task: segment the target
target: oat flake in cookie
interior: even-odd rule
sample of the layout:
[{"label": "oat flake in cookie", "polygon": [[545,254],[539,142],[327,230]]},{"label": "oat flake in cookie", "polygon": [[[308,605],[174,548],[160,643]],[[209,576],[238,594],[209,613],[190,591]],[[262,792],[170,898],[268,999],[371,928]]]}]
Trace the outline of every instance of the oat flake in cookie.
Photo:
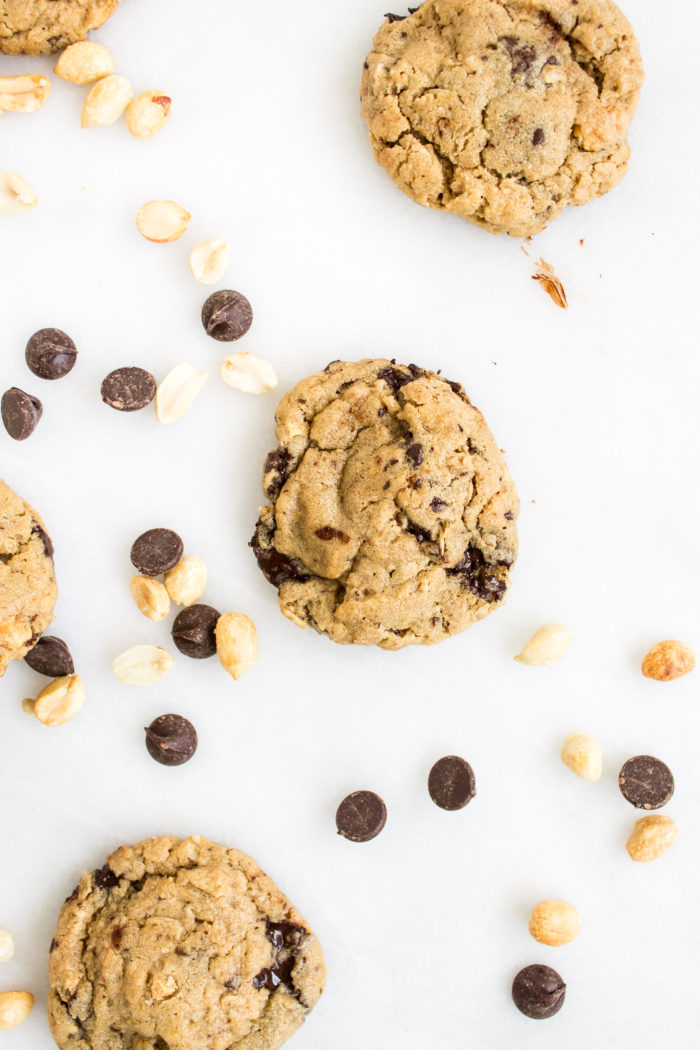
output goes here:
[{"label": "oat flake in cookie", "polygon": [[490,231],[528,237],[539,232],[568,205],[581,205],[611,190],[625,174],[630,151],[626,138],[643,80],[640,52],[631,25],[611,0],[428,0],[407,17],[389,16],[376,35],[362,75],[361,101],[376,159],[408,197],[423,205],[454,212]]},{"label": "oat flake in cookie", "polygon": [[0,479],[0,678],[4,673],[12,659],[23,659],[51,623],[57,594],[53,562],[53,547],[40,517]]},{"label": "oat flake in cookie", "polygon": [[276,413],[278,448],[267,456],[262,486],[270,504],[263,508],[251,543],[264,576],[279,589],[280,610],[299,627],[310,626],[339,643],[374,644],[390,650],[413,644],[433,644],[461,631],[502,605],[507,593],[510,567],[516,558],[518,499],[503,457],[479,411],[470,402],[461,386],[414,365],[404,366],[385,360],[364,360],[356,363],[334,362],[322,372],[299,383],[281,400]]},{"label": "oat flake in cookie", "polygon": [[84,40],[89,30],[99,28],[118,7],[119,0],[0,0],[0,53],[38,55],[53,53],[75,42]]},{"label": "oat flake in cookie", "polygon": [[326,972],[319,942],[299,913],[250,857],[197,836],[184,840],[162,836],[116,850],[103,867],[84,875],[61,909],[49,959],[49,1024],[61,1050],[235,1050],[277,1050],[300,1026],[322,992]]}]

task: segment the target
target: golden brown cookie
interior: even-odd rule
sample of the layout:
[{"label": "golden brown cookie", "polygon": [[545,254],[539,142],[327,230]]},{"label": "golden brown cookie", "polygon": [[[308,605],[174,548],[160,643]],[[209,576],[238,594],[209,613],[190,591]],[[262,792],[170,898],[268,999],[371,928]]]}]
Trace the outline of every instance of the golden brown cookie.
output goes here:
[{"label": "golden brown cookie", "polygon": [[84,40],[89,30],[99,28],[118,7],[119,0],[0,0],[0,51],[9,54],[24,54],[36,56],[55,52],[75,42]]},{"label": "golden brown cookie", "polygon": [[53,562],[53,546],[40,517],[0,479],[0,678],[4,673],[11,660],[23,658],[51,623],[57,594]]},{"label": "golden brown cookie", "polygon": [[85,874],[61,909],[49,959],[49,1024],[61,1050],[276,1050],[298,1029],[324,989],[325,969],[321,947],[303,918],[252,859],[239,852],[195,836],[185,839],[158,837],[116,850],[101,869]]},{"label": "golden brown cookie", "polygon": [[516,558],[518,499],[503,457],[479,411],[470,402],[461,386],[411,364],[406,367],[387,360],[364,360],[356,363],[334,362],[322,372],[299,383],[281,401],[276,412],[278,448],[267,457],[262,488],[270,502],[261,512],[252,544],[263,574],[278,588],[281,611],[300,627],[310,626],[339,643],[372,644],[395,650],[410,644],[433,644],[461,631],[503,604],[507,593],[510,567]]},{"label": "golden brown cookie", "polygon": [[626,134],[636,107],[643,78],[639,47],[629,22],[611,0],[427,0],[407,16],[387,15],[365,64],[361,86],[362,107],[377,160],[406,194],[422,205],[453,212],[491,231],[527,237],[540,231],[568,205],[581,205],[610,190],[625,174],[630,151]]}]

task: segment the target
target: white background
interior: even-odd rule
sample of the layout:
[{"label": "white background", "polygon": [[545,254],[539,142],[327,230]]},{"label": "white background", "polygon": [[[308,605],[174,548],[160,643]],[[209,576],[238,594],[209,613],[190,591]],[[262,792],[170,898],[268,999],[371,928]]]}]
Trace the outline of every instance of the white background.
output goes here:
[{"label": "white background", "polygon": [[[0,218],[1,388],[18,385],[44,400],[44,419],[22,445],[0,431],[0,475],[42,513],[55,543],[60,596],[52,632],[66,638],[87,688],[84,710],[66,726],[49,730],[24,714],[19,703],[45,683],[25,666],[13,664],[0,685],[0,924],[17,938],[16,958],[0,967],[0,987],[33,990],[38,1005],[22,1028],[2,1034],[3,1050],[48,1050],[53,1044],[45,1021],[46,956],[58,908],[84,868],[97,867],[112,848],[150,835],[201,833],[251,853],[305,914],[324,944],[328,967],[327,993],[293,1044],[312,1050],[673,1048],[697,1047],[700,671],[667,686],[642,679],[639,662],[652,643],[677,636],[700,651],[698,535],[698,153],[691,131],[700,20],[693,0],[625,2],[642,44],[647,79],[632,133],[631,172],[607,198],[567,212],[528,246],[410,203],[374,162],[357,101],[362,62],[390,0],[268,0],[264,3],[127,0],[99,35],[137,91],[156,87],[174,98],[170,124],[153,142],[136,142],[124,126],[82,131],[78,119],[85,90],[54,79],[52,97],[39,114],[1,117],[0,167],[21,171],[41,198],[33,212]],[[249,549],[278,394],[335,358],[386,356],[439,369],[464,385],[504,448],[522,499],[520,554],[507,607],[455,640],[396,653],[338,647],[285,621]],[[139,614],[129,597],[129,547],[140,531],[171,526],[210,568],[206,600],[220,610],[245,610],[259,626],[261,660],[236,684],[217,663],[183,658],[160,683],[138,688],[121,685],[110,672],[113,656],[137,642],[171,645],[168,621],[153,625]],[[647,752],[663,757],[676,775],[676,794],[665,811],[681,826],[678,843],[656,864],[633,864],[623,848],[637,815],[616,788],[617,770],[628,756]],[[115,366],[138,363],[161,377],[183,359],[211,372],[208,384],[184,420],[161,427],[151,411],[122,416],[100,403],[99,382]],[[234,249],[224,286],[241,290],[254,304],[255,325],[235,348],[207,338],[198,318],[207,291],[187,271],[188,250],[203,236],[224,236]],[[553,965],[569,984],[565,1006],[554,1019],[537,1023],[518,1014],[509,997],[513,975],[531,961]],[[199,751],[183,768],[161,768],[145,752],[142,726],[169,710],[191,717],[199,732]],[[433,761],[449,752],[465,755],[476,771],[478,797],[461,813],[442,813],[428,798],[425,778]],[[77,367],[60,383],[38,381],[23,364],[26,339],[44,325],[64,328],[80,347]],[[347,791],[376,789],[389,805],[387,829],[370,844],[353,845],[335,835],[334,810]],[[584,924],[576,942],[559,949],[537,945],[526,931],[531,905],[553,895],[576,903]],[[270,358],[279,374],[280,390],[257,399],[226,388],[217,367],[233,348]],[[193,213],[188,235],[171,245],[150,245],[134,229],[136,209],[152,198],[174,198]],[[511,660],[533,630],[547,619],[568,624],[576,641],[560,665],[532,670]],[[578,780],[558,759],[561,740],[578,729],[600,740],[606,768],[597,785]],[[563,278],[571,308],[561,312],[529,276],[541,254]],[[51,70],[52,61],[0,58],[0,74]]]}]

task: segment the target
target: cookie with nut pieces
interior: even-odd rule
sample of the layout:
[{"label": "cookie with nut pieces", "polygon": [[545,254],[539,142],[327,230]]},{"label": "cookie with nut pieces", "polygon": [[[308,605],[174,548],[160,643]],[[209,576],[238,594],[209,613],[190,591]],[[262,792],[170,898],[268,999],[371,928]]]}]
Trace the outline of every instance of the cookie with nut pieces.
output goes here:
[{"label": "cookie with nut pieces", "polygon": [[120,0],[0,0],[0,52],[7,54],[43,55],[58,51],[77,41],[84,40],[89,30],[98,28],[114,13]]}]

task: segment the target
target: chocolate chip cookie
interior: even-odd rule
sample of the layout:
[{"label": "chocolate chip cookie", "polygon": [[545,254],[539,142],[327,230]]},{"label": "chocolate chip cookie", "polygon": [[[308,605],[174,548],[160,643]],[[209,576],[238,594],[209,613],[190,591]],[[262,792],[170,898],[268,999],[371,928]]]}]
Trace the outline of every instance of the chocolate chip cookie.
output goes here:
[{"label": "chocolate chip cookie", "polygon": [[38,55],[53,53],[75,42],[84,40],[89,30],[100,27],[117,8],[119,0],[0,0],[0,53]]},{"label": "chocolate chip cookie", "polygon": [[0,479],[0,677],[4,674],[11,660],[24,658],[52,621],[57,592],[53,562],[53,546],[40,517]]},{"label": "chocolate chip cookie", "polygon": [[70,1050],[277,1050],[299,1027],[322,993],[325,971],[321,947],[303,918],[250,857],[197,836],[188,838],[160,837],[117,849],[102,868],[85,874],[61,909],[49,959],[49,1025],[59,1048]]},{"label": "chocolate chip cookie", "polygon": [[506,598],[510,567],[516,558],[518,499],[503,457],[479,411],[471,403],[460,385],[414,365],[404,366],[388,360],[365,360],[355,363],[333,362],[322,372],[297,384],[281,401],[276,412],[278,448],[269,454],[264,467],[263,490],[270,503],[261,510],[252,545],[264,576],[279,589],[280,610],[298,626],[310,626],[339,643],[373,644],[388,649],[435,643],[461,631],[499,607]]},{"label": "chocolate chip cookie", "polygon": [[643,78],[639,47],[629,22],[611,0],[427,0],[407,16],[387,15],[365,64],[361,89],[362,107],[377,160],[406,194],[418,203],[460,215],[490,231],[526,236],[538,233],[568,205],[581,205],[611,190],[625,174],[630,151],[626,135],[636,107]]}]

